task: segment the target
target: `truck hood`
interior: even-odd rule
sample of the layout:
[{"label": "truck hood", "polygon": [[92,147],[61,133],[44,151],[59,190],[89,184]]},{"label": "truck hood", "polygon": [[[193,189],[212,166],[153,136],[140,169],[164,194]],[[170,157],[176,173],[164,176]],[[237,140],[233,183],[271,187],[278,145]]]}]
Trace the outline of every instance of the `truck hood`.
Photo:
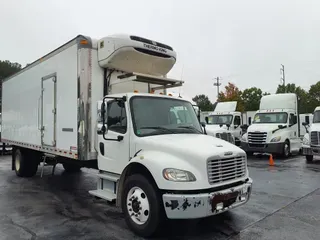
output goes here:
[{"label": "truck hood", "polygon": [[279,124],[253,124],[249,126],[247,132],[270,132],[274,130],[278,129],[278,125],[281,125]]},{"label": "truck hood", "polygon": [[320,132],[320,123],[315,123],[311,124],[311,125],[309,129],[309,133],[313,131],[317,131]]},{"label": "truck hood", "polygon": [[225,153],[228,152],[233,154],[226,157],[238,156],[240,155],[245,156],[245,152],[243,150],[236,146],[223,140],[206,135],[202,134],[168,134],[164,135],[160,135],[137,138],[136,151],[141,150],[151,150],[163,152],[173,155],[179,158],[188,159],[193,162],[197,160],[206,162],[208,157],[214,156],[218,156],[221,158],[226,158]]},{"label": "truck hood", "polygon": [[229,130],[228,130],[226,125],[223,125],[221,128],[220,125],[206,125],[206,131],[208,135],[213,135],[214,137],[216,133],[229,132]]}]

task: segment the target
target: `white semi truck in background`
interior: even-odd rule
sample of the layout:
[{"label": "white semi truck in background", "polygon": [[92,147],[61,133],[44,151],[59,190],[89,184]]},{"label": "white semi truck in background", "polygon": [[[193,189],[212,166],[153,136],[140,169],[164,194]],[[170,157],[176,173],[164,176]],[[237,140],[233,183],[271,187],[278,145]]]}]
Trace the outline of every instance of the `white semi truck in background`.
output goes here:
[{"label": "white semi truck in background", "polygon": [[[303,138],[302,149],[302,154],[305,155],[307,163],[308,162],[312,162],[314,157],[315,156],[319,156],[320,154],[320,106],[319,106],[315,108],[312,119],[312,122]],[[310,124],[307,121],[302,124],[307,127]]]},{"label": "white semi truck in background", "polygon": [[282,94],[273,94],[261,97],[259,109],[255,115],[252,123],[248,128],[247,133],[244,134],[241,139],[241,148],[245,150],[249,155],[255,152],[260,153],[278,154],[287,157],[293,153],[297,153],[300,151],[302,144],[300,137],[300,130],[298,106],[298,102],[297,95],[293,93],[286,93]]},{"label": "white semi truck in background", "polygon": [[[83,167],[95,168],[99,170],[97,177],[97,189],[90,191],[90,194],[108,201],[115,201],[117,206],[121,206],[128,226],[139,236],[150,236],[157,232],[164,219],[188,219],[199,218],[215,215],[246,203],[251,195],[252,180],[249,176],[246,153],[242,149],[227,142],[204,134],[193,107],[189,101],[166,95],[153,94],[155,90],[181,86],[184,82],[165,77],[176,63],[176,54],[172,47],[162,43],[133,35],[114,35],[97,40],[80,35],[29,65],[16,74],[3,81],[2,118],[2,141],[13,145],[12,168],[18,177],[31,177],[35,175],[41,162],[54,165],[61,162],[66,171],[76,171]],[[173,116],[179,116],[178,111],[185,117],[177,119]]]},{"label": "white semi truck in background", "polygon": [[236,111],[237,105],[237,101],[229,101],[227,102],[218,102],[213,112],[209,112],[205,118],[207,123],[206,130],[208,135],[212,135],[233,143],[240,147],[240,140],[243,133],[243,128],[242,130],[243,125],[247,125],[247,126],[251,124],[251,117],[253,116],[252,112],[247,112],[243,113]]}]

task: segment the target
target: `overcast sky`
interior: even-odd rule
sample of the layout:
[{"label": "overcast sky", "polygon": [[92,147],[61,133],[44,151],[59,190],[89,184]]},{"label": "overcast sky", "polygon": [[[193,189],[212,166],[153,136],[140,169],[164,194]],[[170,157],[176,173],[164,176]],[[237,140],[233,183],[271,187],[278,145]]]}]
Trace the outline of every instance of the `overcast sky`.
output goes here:
[{"label": "overcast sky", "polygon": [[280,81],[280,64],[285,64],[286,78],[287,82],[295,83],[308,90],[310,85],[320,81],[320,1],[302,0],[298,1],[292,0],[229,0],[163,0],[159,1],[147,0],[100,0],[85,1],[81,0],[54,0],[50,1],[38,0],[0,0],[0,59],[18,62],[24,65],[37,59],[79,34],[84,34],[95,38],[99,38],[116,33],[125,33],[134,34],[153,39],[171,45],[177,52],[177,63],[168,76],[186,80],[181,92],[190,97],[203,93],[209,96],[213,102],[216,98],[216,89],[213,85],[213,79],[218,76],[222,77],[223,88],[228,81],[234,82],[241,90],[252,86],[261,87],[263,91],[274,92]]}]

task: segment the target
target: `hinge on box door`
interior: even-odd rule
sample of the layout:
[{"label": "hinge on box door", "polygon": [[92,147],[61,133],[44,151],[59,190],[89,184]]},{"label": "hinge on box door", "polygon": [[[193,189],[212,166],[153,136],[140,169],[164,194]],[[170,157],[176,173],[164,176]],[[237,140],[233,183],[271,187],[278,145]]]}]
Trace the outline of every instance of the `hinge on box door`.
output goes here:
[{"label": "hinge on box door", "polygon": [[52,141],[52,145],[55,146],[56,145],[56,141],[54,141],[56,140]]},{"label": "hinge on box door", "polygon": [[56,114],[56,109],[55,107],[52,111],[53,114]]},{"label": "hinge on box door", "polygon": [[56,77],[53,77],[52,80],[55,84],[56,81]]}]

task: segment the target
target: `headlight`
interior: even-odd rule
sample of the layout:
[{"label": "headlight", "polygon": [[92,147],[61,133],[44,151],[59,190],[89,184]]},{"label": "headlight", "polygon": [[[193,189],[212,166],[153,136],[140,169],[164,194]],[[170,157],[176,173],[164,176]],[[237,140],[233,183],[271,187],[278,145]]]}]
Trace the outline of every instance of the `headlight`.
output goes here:
[{"label": "headlight", "polygon": [[277,137],[272,138],[270,142],[279,142],[281,140],[281,136],[277,136]]},{"label": "headlight", "polygon": [[189,182],[196,181],[196,179],[194,175],[191,172],[183,170],[171,168],[168,168],[163,170],[163,176],[166,180],[170,181],[181,182]]},{"label": "headlight", "polygon": [[309,145],[309,139],[308,139],[304,137],[303,140],[303,144],[305,145]]}]

